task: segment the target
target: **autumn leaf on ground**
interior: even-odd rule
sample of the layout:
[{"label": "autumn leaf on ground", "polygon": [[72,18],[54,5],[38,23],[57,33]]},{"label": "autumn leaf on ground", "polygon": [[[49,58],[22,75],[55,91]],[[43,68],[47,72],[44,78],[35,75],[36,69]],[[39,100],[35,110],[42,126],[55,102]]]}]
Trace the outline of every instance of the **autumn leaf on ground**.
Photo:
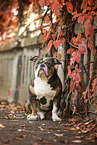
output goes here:
[{"label": "autumn leaf on ground", "polygon": [[0,124],[0,128],[4,128],[5,126],[2,124]]},{"label": "autumn leaf on ground", "polygon": [[54,133],[54,135],[60,137],[64,135],[65,134],[58,134]]},{"label": "autumn leaf on ground", "polygon": [[[12,141],[12,139],[5,139],[5,140],[2,140],[2,142],[3,144],[9,144]],[[0,143],[1,143],[1,142]]]},{"label": "autumn leaf on ground", "polygon": [[77,143],[81,143],[83,141],[79,140],[74,140],[70,142]]},{"label": "autumn leaf on ground", "polygon": [[14,137],[15,140],[22,141],[25,137],[26,136],[22,134],[18,134],[20,135]]},{"label": "autumn leaf on ground", "polygon": [[50,145],[49,141],[45,140],[41,140],[43,139],[39,140],[43,143],[47,143],[48,144],[49,143]]}]

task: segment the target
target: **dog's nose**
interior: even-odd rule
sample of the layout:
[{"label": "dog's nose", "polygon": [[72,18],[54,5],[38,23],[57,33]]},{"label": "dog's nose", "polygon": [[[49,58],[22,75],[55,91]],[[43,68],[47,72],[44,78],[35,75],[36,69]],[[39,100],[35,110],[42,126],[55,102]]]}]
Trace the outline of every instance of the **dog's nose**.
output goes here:
[{"label": "dog's nose", "polygon": [[43,68],[46,66],[43,64],[41,64],[40,67]]}]

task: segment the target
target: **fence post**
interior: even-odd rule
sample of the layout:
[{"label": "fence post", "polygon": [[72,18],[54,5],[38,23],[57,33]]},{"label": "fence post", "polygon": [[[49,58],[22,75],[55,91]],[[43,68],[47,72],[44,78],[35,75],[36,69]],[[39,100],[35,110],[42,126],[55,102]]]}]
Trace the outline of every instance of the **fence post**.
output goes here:
[{"label": "fence post", "polygon": [[13,61],[13,72],[12,81],[12,85],[10,91],[11,95],[8,99],[9,102],[16,101],[18,101],[19,97],[18,99],[19,95],[18,97],[17,95],[15,99],[15,92],[17,92],[17,78],[19,66],[18,65],[19,57],[21,56],[21,52],[20,52],[17,54],[16,55]]},{"label": "fence post", "polygon": [[[64,86],[64,61],[61,61],[62,65],[59,65],[58,68],[58,74],[61,80],[63,88]],[[64,60],[65,58],[65,52],[64,47],[61,43],[60,46],[58,48],[58,54],[61,54],[61,59]]]}]

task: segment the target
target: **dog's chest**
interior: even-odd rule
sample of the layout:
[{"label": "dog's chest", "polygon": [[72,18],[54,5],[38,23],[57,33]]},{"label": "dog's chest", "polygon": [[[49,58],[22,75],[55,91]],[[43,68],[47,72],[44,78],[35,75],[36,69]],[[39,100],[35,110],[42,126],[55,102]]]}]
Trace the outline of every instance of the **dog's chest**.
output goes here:
[{"label": "dog's chest", "polygon": [[56,92],[55,90],[51,90],[53,89],[49,86],[51,85],[47,83],[47,80],[41,80],[38,76],[34,81],[34,91],[37,96],[38,101],[39,99],[40,104],[40,108],[44,110],[48,110],[50,105],[51,101],[53,101],[54,96],[55,98]]},{"label": "dog's chest", "polygon": [[51,85],[47,83],[47,80],[41,80],[38,76],[34,81],[34,88],[35,94],[36,94],[38,99],[41,99],[44,95],[46,99],[48,99],[52,100],[54,97],[56,93],[56,91],[55,90],[51,90],[53,89],[49,86]]}]

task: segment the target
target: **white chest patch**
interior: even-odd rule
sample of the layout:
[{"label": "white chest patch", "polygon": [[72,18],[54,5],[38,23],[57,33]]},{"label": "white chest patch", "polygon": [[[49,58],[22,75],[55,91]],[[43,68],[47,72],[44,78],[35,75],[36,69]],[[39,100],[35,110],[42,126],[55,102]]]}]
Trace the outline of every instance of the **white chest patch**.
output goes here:
[{"label": "white chest patch", "polygon": [[34,81],[34,90],[36,94],[39,99],[43,97],[44,95],[46,98],[53,99],[56,93],[56,91],[52,90],[53,89],[49,86],[51,85],[47,83],[47,80],[42,80],[38,77],[36,77],[36,79]]},{"label": "white chest patch", "polygon": [[50,101],[53,100],[54,97],[56,93],[56,91],[52,90],[53,89],[49,86],[51,85],[47,83],[47,80],[42,80],[38,77],[36,77],[36,79],[34,81],[34,89],[36,96],[37,94],[37,99],[39,99],[40,100],[44,95],[47,101],[47,103],[45,105],[41,104],[40,105],[41,109],[46,110],[48,110],[48,106],[50,105]]}]

